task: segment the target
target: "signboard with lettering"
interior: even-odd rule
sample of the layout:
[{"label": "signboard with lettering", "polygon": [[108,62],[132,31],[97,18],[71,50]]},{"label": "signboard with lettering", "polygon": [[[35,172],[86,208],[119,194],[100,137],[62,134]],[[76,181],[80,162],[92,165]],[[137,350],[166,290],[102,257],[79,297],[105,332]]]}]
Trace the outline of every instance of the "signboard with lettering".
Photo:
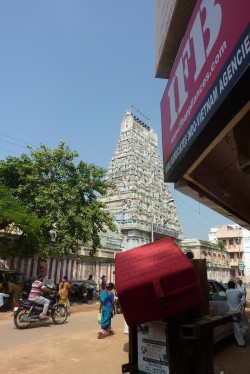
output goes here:
[{"label": "signboard with lettering", "polygon": [[208,124],[213,127],[218,124],[209,122],[236,83],[250,65],[250,6],[248,0],[226,0],[214,0],[206,1],[198,0],[194,10],[181,45],[161,102],[164,172],[166,181],[176,181],[172,176],[173,170],[179,166],[185,155]]},{"label": "signboard with lettering", "polygon": [[240,272],[244,271],[245,266],[243,262],[239,262],[238,265],[238,269]]},{"label": "signboard with lettering", "polygon": [[250,277],[250,238],[247,230],[243,230],[243,241],[244,251],[245,265],[245,272],[247,277]]},{"label": "signboard with lettering", "polygon": [[154,321],[137,326],[138,348],[138,374],[169,374],[169,368],[166,345],[166,336],[165,332],[166,326],[166,322],[160,320]]}]

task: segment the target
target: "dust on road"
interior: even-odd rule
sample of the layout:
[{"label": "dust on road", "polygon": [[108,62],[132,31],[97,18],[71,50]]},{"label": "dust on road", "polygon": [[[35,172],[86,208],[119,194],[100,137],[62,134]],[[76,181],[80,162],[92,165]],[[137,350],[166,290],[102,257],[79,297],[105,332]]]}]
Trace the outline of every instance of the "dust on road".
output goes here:
[{"label": "dust on road", "polygon": [[[116,374],[121,373],[121,366],[128,362],[128,336],[123,333],[123,315],[114,316],[112,324],[116,334],[100,340],[97,339],[97,333],[99,328],[97,321],[98,304],[83,305],[72,307],[72,314],[69,318],[67,329],[67,333],[65,333],[66,329],[59,329],[63,326],[50,326],[56,328],[56,337],[51,334],[52,329],[45,325],[39,328],[33,327],[32,336],[29,341],[29,331],[15,330],[14,333],[24,334],[28,332],[25,337],[26,341],[14,348],[4,348],[4,340],[1,335],[0,350],[1,373],[10,374],[41,374],[53,372],[55,374],[78,374],[82,373],[91,374]],[[13,323],[10,312],[1,314],[0,320],[1,326],[1,331],[3,326],[13,329]],[[96,318],[96,323],[84,325],[84,312],[87,312],[86,316],[91,314],[92,320]],[[77,329],[71,332],[69,328],[71,323],[79,320]],[[34,342],[34,330],[41,336],[37,336],[37,341]]]},{"label": "dust on road", "polygon": [[[79,374],[83,373],[90,374],[117,374],[121,373],[121,365],[128,362],[128,336],[123,333],[123,315],[114,316],[113,325],[116,335],[99,340],[97,338],[98,325],[86,325],[84,321],[84,312],[88,312],[92,313],[92,319],[97,318],[98,304],[85,304],[72,307],[72,316],[69,317],[69,327],[71,317],[73,326],[73,318],[77,318],[78,313],[80,318],[78,331],[72,332],[67,328],[67,334],[63,333],[60,335],[60,326],[58,326],[59,335],[54,337],[49,334],[45,327],[41,330],[42,334],[36,342],[32,341],[28,342],[28,333],[27,336],[27,341],[16,348],[5,348],[2,333],[2,326],[7,324],[9,329],[14,329],[11,313],[0,313],[0,351],[1,373],[8,374],[20,374],[24,373],[31,374],[44,374],[44,372],[52,372],[55,374]],[[248,334],[248,346],[245,348],[236,347],[232,338],[226,340],[214,346],[214,374],[250,374],[250,365],[249,361],[250,353],[250,334]],[[248,319],[250,319],[250,308],[246,308]],[[21,335],[24,331],[16,330]]]}]

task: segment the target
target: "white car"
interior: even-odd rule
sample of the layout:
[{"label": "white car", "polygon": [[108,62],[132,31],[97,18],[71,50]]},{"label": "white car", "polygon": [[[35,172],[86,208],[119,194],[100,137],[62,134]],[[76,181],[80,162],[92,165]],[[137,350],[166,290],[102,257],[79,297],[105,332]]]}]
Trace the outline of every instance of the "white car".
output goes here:
[{"label": "white car", "polygon": [[[229,309],[228,308],[226,293],[226,290],[222,284],[215,280],[208,279],[209,295],[209,303],[210,315],[215,316],[213,315],[218,315],[226,313]],[[228,336],[233,335],[234,331],[233,330],[233,322],[229,322],[218,326],[214,329],[214,344]]]}]

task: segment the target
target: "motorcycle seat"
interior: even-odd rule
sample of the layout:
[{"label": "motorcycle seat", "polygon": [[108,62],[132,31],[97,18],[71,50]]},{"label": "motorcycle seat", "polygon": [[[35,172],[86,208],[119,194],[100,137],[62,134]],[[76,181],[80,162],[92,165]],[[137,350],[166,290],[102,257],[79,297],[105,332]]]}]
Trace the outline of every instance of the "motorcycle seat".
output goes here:
[{"label": "motorcycle seat", "polygon": [[21,301],[20,299],[20,304],[26,307],[29,306],[29,307],[32,306],[43,307],[43,305],[41,304],[39,304],[27,299],[22,299]]}]

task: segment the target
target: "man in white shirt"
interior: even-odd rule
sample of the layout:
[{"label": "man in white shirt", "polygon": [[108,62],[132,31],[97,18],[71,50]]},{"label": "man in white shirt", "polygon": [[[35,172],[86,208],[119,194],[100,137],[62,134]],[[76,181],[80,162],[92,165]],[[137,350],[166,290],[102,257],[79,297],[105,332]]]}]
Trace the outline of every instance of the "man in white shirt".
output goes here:
[{"label": "man in white shirt", "polygon": [[246,303],[246,286],[244,285],[243,284],[241,279],[240,278],[237,282],[237,289],[241,291],[242,292],[241,303],[242,303],[243,311],[245,311]]},{"label": "man in white shirt", "polygon": [[227,296],[227,301],[229,308],[230,311],[237,312],[235,313],[240,312],[241,314],[241,321],[237,322],[233,322],[235,339],[236,339],[237,345],[241,347],[245,347],[246,345],[245,337],[247,332],[249,328],[248,321],[244,312],[242,308],[241,297],[242,299],[242,293],[239,289],[235,289],[235,282],[233,281],[229,281],[228,284],[228,288],[226,292]]}]

